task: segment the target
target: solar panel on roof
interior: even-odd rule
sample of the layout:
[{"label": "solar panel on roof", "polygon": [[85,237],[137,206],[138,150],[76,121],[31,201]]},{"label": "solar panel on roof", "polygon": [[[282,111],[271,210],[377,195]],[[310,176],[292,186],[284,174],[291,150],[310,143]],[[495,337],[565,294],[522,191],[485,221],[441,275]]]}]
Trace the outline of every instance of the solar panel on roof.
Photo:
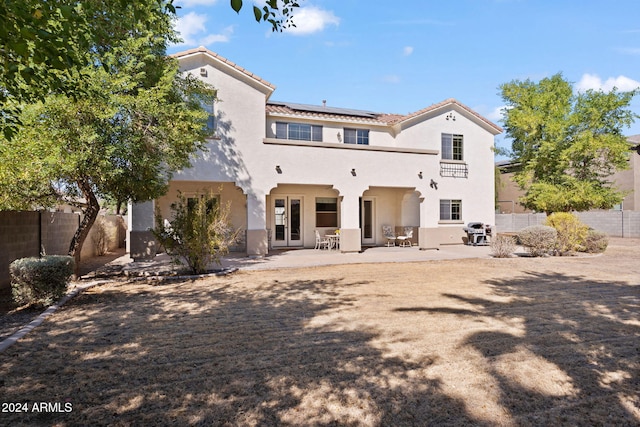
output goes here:
[{"label": "solar panel on roof", "polygon": [[270,101],[269,104],[280,106],[284,106],[296,111],[300,111],[321,113],[343,115],[376,119],[379,114],[371,111],[351,109],[331,107],[312,105],[283,102]]}]

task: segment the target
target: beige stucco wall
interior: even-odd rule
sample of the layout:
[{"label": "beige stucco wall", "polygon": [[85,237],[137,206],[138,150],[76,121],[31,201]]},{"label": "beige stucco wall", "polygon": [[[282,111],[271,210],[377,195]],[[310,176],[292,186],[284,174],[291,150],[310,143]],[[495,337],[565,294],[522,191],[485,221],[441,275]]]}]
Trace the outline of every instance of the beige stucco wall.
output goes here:
[{"label": "beige stucco wall", "polygon": [[640,155],[633,151],[629,152],[629,169],[627,170],[618,172],[612,176],[611,181],[615,183],[616,187],[628,193],[623,202],[623,206],[624,210],[640,210]]},{"label": "beige stucco wall", "polygon": [[[249,195],[254,194],[265,211],[263,227],[270,228],[266,198],[273,190],[289,184],[320,185],[334,189],[352,205],[371,188],[404,188],[415,192],[424,202],[413,211],[410,218],[402,218],[398,206],[402,206],[403,192],[393,192],[393,203],[378,203],[378,220],[400,225],[411,218],[412,225],[449,228],[452,224],[439,223],[439,199],[463,199],[462,224],[471,221],[494,222],[493,188],[493,134],[479,124],[477,118],[456,105],[417,117],[393,129],[365,123],[331,122],[324,120],[265,116],[264,107],[266,97],[262,88],[249,84],[235,73],[207,66],[206,80],[217,87],[222,101],[215,106],[222,128],[217,139],[209,144],[210,151],[199,156],[192,168],[176,175],[175,180],[220,181],[233,181]],[[333,149],[322,147],[280,144],[275,139],[275,121],[301,121],[323,126],[323,142],[341,146],[337,137],[338,131],[344,136],[344,128],[369,128],[370,147],[394,147],[427,150],[432,152],[371,151],[364,147],[360,149]],[[469,170],[468,178],[440,177],[440,149],[442,133],[464,134],[464,160]],[[182,69],[196,73],[203,66],[202,57],[182,61]],[[357,228],[358,214],[343,212],[346,228]],[[313,203],[306,202],[306,218],[312,218]],[[310,244],[312,234],[305,230],[305,245]],[[437,189],[430,187],[431,178],[438,183]],[[456,121],[445,119],[448,114],[455,115]]]},{"label": "beige stucco wall", "polygon": [[171,181],[167,194],[163,196],[156,201],[156,205],[160,213],[163,218],[172,218],[171,204],[177,200],[179,192],[187,198],[195,195],[210,194],[217,198],[221,206],[225,206],[230,203],[230,221],[236,229],[246,229],[247,222],[246,211],[246,197],[240,188],[231,183],[199,181]]},{"label": "beige stucco wall", "polygon": [[[304,221],[303,239],[305,247],[314,245],[315,197],[334,194],[339,196],[340,226],[352,236],[359,226],[359,198],[365,196],[376,197],[376,242],[383,243],[380,228],[383,223],[395,226],[407,225],[436,228],[458,228],[470,221],[494,222],[494,196],[493,147],[495,130],[471,113],[455,103],[415,117],[393,126],[365,122],[357,118],[325,120],[314,117],[290,117],[265,112],[265,104],[273,88],[203,52],[181,58],[181,70],[199,77],[215,86],[220,99],[215,108],[218,125],[217,138],[210,141],[207,152],[198,154],[190,168],[175,174],[170,194],[158,202],[165,213],[178,185],[189,183],[226,182],[238,187],[245,197],[244,226],[249,230],[259,231],[272,228],[272,196],[278,194],[301,195],[304,199]],[[442,133],[464,134],[464,159],[469,171],[467,179],[440,176],[441,161],[440,153]],[[275,139],[275,121],[294,121],[323,125],[323,143],[316,144]],[[439,218],[439,203],[441,199],[463,200],[462,220],[452,223],[440,223]],[[338,133],[344,138],[344,128],[369,128],[369,146],[349,146],[338,141]],[[456,121],[445,119],[450,113],[456,117]],[[206,69],[206,76],[201,76],[200,68]],[[233,220],[241,223],[241,215]],[[431,187],[431,180],[438,183]]]}]

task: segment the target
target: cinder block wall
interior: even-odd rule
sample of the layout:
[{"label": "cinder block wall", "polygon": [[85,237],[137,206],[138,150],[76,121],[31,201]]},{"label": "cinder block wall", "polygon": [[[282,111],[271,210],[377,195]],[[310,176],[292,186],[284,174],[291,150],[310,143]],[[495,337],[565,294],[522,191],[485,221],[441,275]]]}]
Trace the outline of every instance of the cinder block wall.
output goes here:
[{"label": "cinder block wall", "polygon": [[37,256],[39,252],[40,237],[38,224],[40,220],[40,216],[38,212],[28,212],[0,211],[0,287],[6,287],[10,285],[9,264],[16,259],[24,257]]},{"label": "cinder block wall", "polygon": [[[577,212],[575,213],[585,224],[594,229],[613,237],[627,237],[636,238],[640,237],[640,211],[591,211],[587,212]],[[533,225],[544,224],[547,216],[543,213],[536,214],[496,214],[496,228],[497,232],[516,232],[528,226]]]},{"label": "cinder block wall", "polygon": [[[9,264],[16,259],[27,257],[38,257],[42,251],[48,255],[64,255],[68,253],[71,240],[79,225],[80,216],[74,213],[52,212],[30,212],[0,211],[0,288],[10,287]],[[107,232],[109,236],[109,250],[111,251],[124,246],[124,238],[126,231],[123,219],[114,215],[106,216],[107,224]],[[95,226],[85,241],[80,259],[84,259],[95,256],[95,246],[92,237],[95,232]]]},{"label": "cinder block wall", "polygon": [[71,240],[79,225],[80,219],[80,215],[72,213],[52,212],[41,212],[42,240],[43,250],[46,255],[65,255],[68,253]]}]

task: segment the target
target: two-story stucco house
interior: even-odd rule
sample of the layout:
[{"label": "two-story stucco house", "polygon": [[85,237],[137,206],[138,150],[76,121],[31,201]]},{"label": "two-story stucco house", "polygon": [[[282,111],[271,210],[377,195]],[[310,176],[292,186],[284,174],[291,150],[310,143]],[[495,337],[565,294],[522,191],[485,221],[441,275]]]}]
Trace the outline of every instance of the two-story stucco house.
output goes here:
[{"label": "two-story stucco house", "polygon": [[340,249],[344,252],[360,251],[364,246],[385,244],[381,226],[415,227],[413,243],[425,249],[462,242],[464,224],[471,221],[494,223],[494,138],[502,129],[452,98],[407,115],[386,114],[318,105],[304,105],[270,100],[275,87],[252,73],[202,47],[175,54],[183,72],[195,75],[216,87],[220,101],[213,106],[211,118],[216,132],[209,144],[209,151],[198,155],[190,168],[174,175],[167,195],[157,200],[130,206],[129,241],[133,258],[141,258],[153,252],[152,238],[148,229],[154,225],[153,214],[156,207],[167,217],[178,190],[187,195],[213,189],[220,204],[231,202],[232,220],[235,226],[246,230],[243,248],[251,256],[265,255],[271,247],[314,247],[317,229],[322,234],[340,229]]}]

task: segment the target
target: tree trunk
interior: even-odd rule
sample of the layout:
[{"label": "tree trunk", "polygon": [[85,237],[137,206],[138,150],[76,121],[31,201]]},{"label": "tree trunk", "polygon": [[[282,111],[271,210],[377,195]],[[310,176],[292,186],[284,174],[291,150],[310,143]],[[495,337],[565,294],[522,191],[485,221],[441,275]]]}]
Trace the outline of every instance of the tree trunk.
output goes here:
[{"label": "tree trunk", "polygon": [[83,218],[71,241],[69,251],[69,255],[74,257],[75,265],[74,275],[78,278],[80,277],[80,256],[83,245],[98,215],[100,208],[99,203],[95,195],[91,185],[85,177],[81,179],[78,179],[77,183],[87,202],[87,206],[83,212]]}]

